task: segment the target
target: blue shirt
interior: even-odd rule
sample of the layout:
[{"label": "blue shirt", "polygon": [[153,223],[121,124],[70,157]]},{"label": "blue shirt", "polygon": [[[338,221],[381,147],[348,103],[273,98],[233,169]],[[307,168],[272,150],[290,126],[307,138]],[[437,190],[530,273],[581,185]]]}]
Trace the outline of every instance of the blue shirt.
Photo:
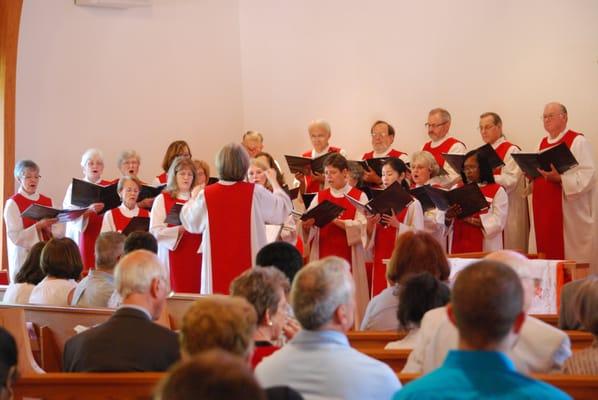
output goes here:
[{"label": "blue shirt", "polygon": [[301,393],[305,400],[326,399],[371,400],[390,400],[392,396],[401,386],[396,374],[386,364],[365,355],[350,347],[347,337],[342,333],[334,331],[314,331],[302,330],[285,346],[270,356],[263,359],[254,372],[261,385],[266,388],[277,386],[286,385]]},{"label": "blue shirt", "polygon": [[495,399],[571,399],[567,394],[552,386],[540,381],[535,380],[516,371],[514,364],[505,354],[499,352],[450,350],[442,366],[428,374],[411,382],[395,395],[393,400],[406,399]]}]

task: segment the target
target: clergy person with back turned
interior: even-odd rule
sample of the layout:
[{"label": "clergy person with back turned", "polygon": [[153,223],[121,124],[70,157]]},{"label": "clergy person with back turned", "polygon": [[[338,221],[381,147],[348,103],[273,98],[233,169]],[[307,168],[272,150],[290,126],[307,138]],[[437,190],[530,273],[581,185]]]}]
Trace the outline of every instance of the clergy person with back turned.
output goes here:
[{"label": "clergy person with back turned", "polygon": [[592,257],[592,242],[596,233],[596,210],[593,210],[593,199],[596,183],[595,168],[591,147],[584,135],[573,131],[567,128],[568,116],[567,109],[561,103],[549,103],[544,108],[543,123],[548,135],[542,139],[538,151],[546,150],[561,143],[565,143],[579,164],[561,175],[553,168],[549,172],[538,170],[543,175],[533,180],[533,216],[536,247],[537,251],[545,254],[547,259],[568,259],[583,263],[590,262]]},{"label": "clergy person with back turned", "polygon": [[201,294],[217,293],[226,294],[233,279],[253,265],[257,253],[267,242],[265,230],[265,224],[283,224],[290,213],[292,208],[291,200],[278,183],[274,169],[268,169],[265,173],[273,191],[269,191],[260,185],[244,182],[250,162],[249,153],[239,144],[231,143],[222,148],[216,157],[216,167],[220,181],[201,190],[199,187],[194,188],[191,198],[182,208],[180,218],[185,229],[192,233],[202,233],[202,263]]}]

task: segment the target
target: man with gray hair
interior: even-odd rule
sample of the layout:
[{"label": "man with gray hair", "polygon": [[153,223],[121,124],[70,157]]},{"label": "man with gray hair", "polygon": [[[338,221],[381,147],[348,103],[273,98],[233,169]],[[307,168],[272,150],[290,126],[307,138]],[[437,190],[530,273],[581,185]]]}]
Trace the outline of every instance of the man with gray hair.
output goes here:
[{"label": "man with gray hair", "polygon": [[128,254],[117,264],[115,271],[115,286],[123,300],[121,306],[108,321],[73,337],[66,342],[63,359],[63,368],[65,372],[140,371],[164,371],[179,359],[178,337],[176,333],[153,322],[158,319],[164,307],[169,289],[158,257],[149,251],[139,250]]},{"label": "man with gray hair", "polygon": [[114,291],[114,279],[113,274],[115,266],[123,254],[125,237],[123,234],[116,232],[103,232],[97,239],[95,245],[95,269],[90,269],[87,276],[78,283],[75,289],[71,303],[72,306],[83,307],[108,307],[108,302]]},{"label": "man with gray hair", "polygon": [[[523,373],[547,373],[560,370],[565,360],[571,356],[570,338],[562,331],[531,316],[527,315],[522,325],[518,341],[507,353],[516,366],[517,370]],[[449,320],[446,307],[441,307],[428,311],[423,317],[420,327],[420,339],[412,351],[402,372],[407,373],[427,373],[440,366],[450,350],[458,348],[458,332],[456,328]],[[520,278],[523,289],[523,310],[527,313],[531,305],[534,293],[534,283],[528,264],[528,259],[519,253],[509,250],[502,250],[487,255],[486,259],[503,263],[515,271]]]},{"label": "man with gray hair", "polygon": [[354,324],[355,304],[355,287],[349,271],[349,265],[345,260],[338,257],[328,257],[313,262],[302,268],[295,278],[291,292],[291,301],[295,315],[303,328],[290,342],[271,356],[264,359],[256,369],[256,376],[264,388],[280,385],[287,385],[301,393],[306,400],[330,398],[347,399],[389,399],[401,386],[395,374],[387,365],[365,355],[350,347],[346,333]]},{"label": "man with gray hair", "polygon": [[425,143],[422,150],[430,152],[435,158],[439,166],[447,171],[448,175],[444,175],[441,183],[444,188],[449,188],[460,180],[460,171],[455,171],[447,164],[442,156],[443,153],[460,154],[465,154],[466,148],[464,143],[453,137],[448,136],[451,124],[451,115],[446,109],[440,108],[433,108],[429,113],[427,121],[425,124],[428,134],[431,140]]}]

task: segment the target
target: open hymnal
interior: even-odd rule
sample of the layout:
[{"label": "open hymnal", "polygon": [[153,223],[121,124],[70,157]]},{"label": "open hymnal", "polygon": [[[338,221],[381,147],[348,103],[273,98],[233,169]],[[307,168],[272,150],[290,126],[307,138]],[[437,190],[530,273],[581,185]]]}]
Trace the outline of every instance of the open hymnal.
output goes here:
[{"label": "open hymnal", "polygon": [[427,185],[422,186],[411,190],[411,194],[417,198],[420,202],[424,211],[435,208],[445,211],[452,206],[457,205],[461,208],[461,212],[456,216],[459,218],[467,217],[477,212],[487,209],[489,205],[485,197],[476,183],[470,183],[448,191]]},{"label": "open hymnal", "polygon": [[122,232],[126,236],[132,233],[137,231],[148,232],[149,228],[150,218],[148,217],[143,217],[137,216],[132,218],[128,224]]},{"label": "open hymnal", "polygon": [[104,212],[117,207],[121,204],[121,200],[117,192],[117,184],[116,182],[107,186],[102,186],[79,179],[73,178],[72,182],[71,203],[72,204],[79,207],[87,207],[95,203],[103,203],[104,207],[102,211]]},{"label": "open hymnal", "polygon": [[[474,150],[478,155],[478,157],[486,159],[491,169],[494,169],[505,165],[503,161],[492,146],[490,144],[486,144]],[[465,161],[465,154],[460,154],[442,153],[442,156],[449,165],[458,173],[462,172],[463,165]]]},{"label": "open hymnal", "polygon": [[324,162],[331,153],[327,153],[314,159],[300,156],[285,155],[285,158],[289,167],[291,173],[301,173],[306,174],[310,170],[315,173],[323,174],[324,170]]},{"label": "open hymnal", "polygon": [[182,209],[183,205],[184,204],[176,203],[171,208],[169,212],[166,217],[165,222],[166,223],[173,226],[178,226],[182,225],[182,223],[180,219],[180,213]]},{"label": "open hymnal", "polygon": [[399,213],[413,201],[413,198],[410,193],[403,188],[398,182],[395,182],[384,190],[377,191],[376,195],[371,200],[364,204],[358,200],[346,195],[345,196],[349,202],[364,214],[386,214],[391,215],[394,210],[395,215]]},{"label": "open hymnal", "polygon": [[58,209],[38,204],[31,204],[21,215],[22,217],[29,218],[37,221],[42,219],[46,219],[57,218],[58,222],[62,223],[72,221],[78,218],[84,214],[87,210],[86,208],[78,209]]},{"label": "open hymnal", "polygon": [[514,160],[525,174],[529,177],[533,179],[540,177],[541,175],[538,170],[551,171],[551,163],[560,175],[579,164],[566,144],[562,142],[558,145],[544,150],[538,153],[513,153],[512,155]]},{"label": "open hymnal", "polygon": [[316,227],[321,228],[328,224],[341,215],[345,208],[342,207],[333,203],[328,200],[326,200],[309,210],[302,214],[298,212],[294,211],[292,213],[297,216],[303,221],[314,218]]},{"label": "open hymnal", "polygon": [[147,185],[143,184],[140,190],[139,196],[138,197],[138,201],[142,201],[142,200],[150,198],[154,198],[161,194],[164,189],[166,186],[165,184],[157,186],[155,186]]}]

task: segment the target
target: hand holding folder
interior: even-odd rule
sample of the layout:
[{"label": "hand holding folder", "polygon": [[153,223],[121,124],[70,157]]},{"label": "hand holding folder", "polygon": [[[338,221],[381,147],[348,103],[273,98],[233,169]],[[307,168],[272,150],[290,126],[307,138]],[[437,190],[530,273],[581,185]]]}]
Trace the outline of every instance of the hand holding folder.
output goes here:
[{"label": "hand holding folder", "polygon": [[117,182],[107,186],[99,185],[79,179],[73,178],[72,183],[71,204],[80,207],[88,207],[93,204],[98,203],[104,204],[103,212],[104,212],[117,207],[121,204],[121,200],[117,192]]},{"label": "hand holding folder", "polygon": [[345,195],[348,201],[364,214],[371,214],[392,215],[393,213],[398,214],[406,207],[413,202],[413,198],[410,193],[405,190],[398,182],[395,182],[387,188],[381,191],[377,191],[376,195],[373,196],[373,199],[364,204],[348,195]]},{"label": "hand holding folder", "polygon": [[551,165],[553,165],[556,171],[561,175],[579,164],[565,143],[560,143],[559,145],[549,148],[538,153],[513,153],[512,156],[514,160],[525,174],[531,179],[535,179],[542,176],[539,170],[548,171],[552,170]]},{"label": "hand holding folder", "polygon": [[[505,165],[503,161],[496,152],[494,148],[489,144],[485,144],[475,150],[479,157],[485,159],[492,170],[501,167]],[[460,154],[442,153],[442,156],[449,165],[458,173],[462,172],[463,165],[465,161],[465,154]]]},{"label": "hand holding folder", "polygon": [[447,191],[427,185],[411,190],[411,194],[417,198],[420,202],[424,211],[436,208],[440,210],[445,211],[453,207],[459,210],[456,217],[461,218],[469,216],[490,207],[479,187],[476,183],[470,183],[463,186]]},{"label": "hand holding folder", "polygon": [[32,204],[22,213],[22,217],[29,218],[38,221],[44,219],[57,219],[59,223],[69,222],[75,220],[83,215],[88,210],[84,208],[80,209],[58,209],[37,204]]},{"label": "hand holding folder", "polygon": [[286,160],[290,170],[293,174],[297,173],[301,173],[307,175],[311,173],[324,174],[324,162],[331,153],[327,153],[314,159],[299,156],[285,155]]},{"label": "hand holding folder", "polygon": [[306,221],[310,219],[314,219],[314,224],[320,229],[340,216],[345,209],[327,200],[319,204],[315,207],[311,209],[302,214],[293,212],[295,215],[299,216],[302,221]]}]

